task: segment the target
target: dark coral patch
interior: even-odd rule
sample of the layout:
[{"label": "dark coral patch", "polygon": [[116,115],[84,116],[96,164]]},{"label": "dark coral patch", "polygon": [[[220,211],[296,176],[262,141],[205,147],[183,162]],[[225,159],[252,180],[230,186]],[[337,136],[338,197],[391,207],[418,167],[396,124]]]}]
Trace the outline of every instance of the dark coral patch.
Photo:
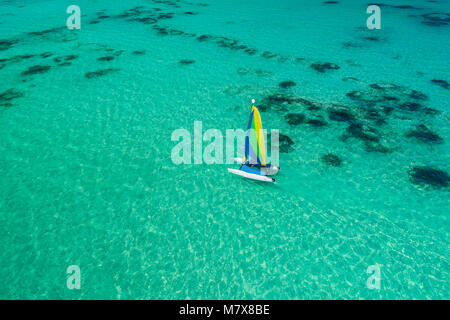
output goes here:
[{"label": "dark coral patch", "polygon": [[135,21],[140,22],[144,24],[154,24],[159,21],[158,20],[158,19],[151,17],[142,17],[140,18],[131,19],[128,21]]},{"label": "dark coral patch", "polygon": [[329,124],[325,121],[321,119],[309,119],[305,122],[308,124],[314,127],[323,127],[328,125]]},{"label": "dark coral patch", "polygon": [[292,146],[294,143],[294,141],[288,136],[283,134],[279,134],[279,151],[283,153],[287,153],[291,151]]},{"label": "dark coral patch", "polygon": [[292,95],[283,93],[274,93],[264,98],[264,102],[266,102],[269,104],[273,104],[277,105],[284,104],[289,104],[298,103],[299,99]]},{"label": "dark coral patch", "polygon": [[257,53],[257,49],[249,48],[248,48],[244,50],[248,55],[253,55]]},{"label": "dark coral patch", "polygon": [[406,135],[407,137],[411,137],[415,138],[420,141],[429,144],[438,144],[443,143],[443,138],[429,129],[427,126],[421,124],[421,125],[416,126],[415,129],[409,131]]},{"label": "dark coral patch", "polygon": [[146,50],[136,50],[132,52],[132,54],[137,55],[144,55],[146,54]]},{"label": "dark coral patch", "polygon": [[9,89],[5,91],[0,94],[0,106],[4,107],[8,107],[12,106],[12,101],[18,98],[23,97],[23,93],[12,88]]},{"label": "dark coral patch", "polygon": [[365,149],[367,152],[371,152],[386,153],[391,152],[391,149],[388,148],[381,144],[380,142],[376,141],[365,141],[364,143]]},{"label": "dark coral patch", "polygon": [[297,97],[296,102],[299,103],[303,104],[307,106],[308,110],[313,111],[320,110],[321,108],[320,104],[316,102],[312,101],[302,98],[298,98]]},{"label": "dark coral patch", "polygon": [[67,55],[54,58],[53,60],[58,63],[63,62],[71,61],[77,59],[78,57],[78,55],[72,54],[68,55]]},{"label": "dark coral patch", "polygon": [[424,114],[431,115],[435,115],[440,113],[441,112],[437,110],[432,108],[426,107],[421,110]]},{"label": "dark coral patch", "polygon": [[166,13],[161,13],[157,16],[157,20],[170,19],[172,19],[174,15],[174,13],[170,12]]},{"label": "dark coral patch", "polygon": [[67,55],[64,57],[64,61],[70,61],[75,59],[78,58],[78,55],[70,54],[72,55]]},{"label": "dark coral patch", "polygon": [[201,42],[206,41],[213,39],[213,37],[209,35],[201,35],[196,38],[196,39]]},{"label": "dark coral patch", "polygon": [[154,25],[153,28],[154,29],[156,30],[158,35],[164,36],[169,35],[169,33],[167,29],[168,28],[157,26],[158,25]]},{"label": "dark coral patch", "polygon": [[101,61],[108,62],[113,60],[116,58],[113,56],[103,56],[105,57],[100,57],[96,60]]},{"label": "dark coral patch", "polygon": [[380,90],[384,90],[384,88],[378,84],[376,83],[372,84],[369,85],[369,86],[374,89]]},{"label": "dark coral patch", "polygon": [[424,106],[418,103],[414,102],[406,102],[399,105],[399,108],[406,111],[416,111],[420,110],[424,108]]},{"label": "dark coral patch", "polygon": [[329,119],[335,121],[347,122],[351,122],[355,120],[355,116],[348,110],[345,108],[330,108],[332,109],[328,109]]},{"label": "dark coral patch", "polygon": [[373,41],[379,41],[380,39],[379,37],[373,36],[367,36],[363,37],[364,40]]},{"label": "dark coral patch", "polygon": [[431,80],[431,83],[438,85],[445,89],[449,89],[450,88],[450,84],[446,81],[444,80],[435,79]]},{"label": "dark coral patch", "polygon": [[65,27],[67,26],[60,26],[62,27],[57,27],[50,29],[43,30],[39,31],[29,32],[26,34],[31,37],[37,37],[41,39],[59,42],[66,42],[75,40],[78,38],[77,33],[76,31],[70,31]]},{"label": "dark coral patch", "polygon": [[264,52],[260,55],[264,58],[269,59],[273,58],[277,56],[277,54],[267,51]]},{"label": "dark coral patch", "polygon": [[379,90],[390,90],[401,89],[401,87],[395,84],[389,83],[374,83],[369,85],[371,88]]},{"label": "dark coral patch", "polygon": [[166,27],[162,27],[158,25],[154,25],[153,28],[157,31],[159,35],[172,35],[181,36],[194,37],[197,35],[190,33],[185,33],[184,31],[170,28]]},{"label": "dark coral patch", "polygon": [[450,176],[445,171],[438,169],[430,167],[413,167],[409,172],[411,182],[415,184],[424,185],[428,185],[439,188],[446,187],[449,185],[450,180]]},{"label": "dark coral patch", "polygon": [[419,91],[415,90],[412,90],[408,92],[407,91],[406,95],[413,99],[420,100],[424,100],[428,99],[428,96],[425,94]]},{"label": "dark coral patch", "polygon": [[[288,136],[280,133],[279,135],[278,133],[278,147],[280,152],[284,153],[288,153],[292,150],[292,146],[295,144],[293,140]],[[277,146],[272,146],[272,137],[270,132],[267,136],[267,146],[269,150],[273,148],[277,148]]]},{"label": "dark coral patch", "polygon": [[422,21],[421,23],[428,26],[438,27],[448,25],[448,23],[447,22],[435,21]]},{"label": "dark coral patch", "polygon": [[382,96],[382,99],[388,102],[394,101],[398,101],[399,99],[398,97],[385,95],[386,96]]},{"label": "dark coral patch", "polygon": [[183,59],[179,61],[179,63],[185,65],[189,65],[195,63],[195,60],[187,59]]},{"label": "dark coral patch", "polygon": [[22,60],[24,60],[32,58],[36,56],[35,54],[23,54],[25,55],[21,55],[15,56],[21,59]]},{"label": "dark coral patch", "polygon": [[60,66],[69,66],[73,64],[70,62],[63,62],[57,65]]},{"label": "dark coral patch", "polygon": [[26,70],[21,73],[21,74],[25,76],[28,75],[32,75],[44,73],[50,70],[51,66],[45,65],[37,65],[30,67]]},{"label": "dark coral patch", "polygon": [[417,10],[421,9],[410,5],[393,5],[390,7],[400,9],[407,9]]},{"label": "dark coral patch", "polygon": [[170,29],[169,31],[168,29],[169,35],[184,35],[185,33],[183,31],[175,29]]},{"label": "dark coral patch", "polygon": [[351,137],[367,142],[379,142],[379,138],[376,130],[373,128],[365,124],[359,123],[352,123],[347,127],[346,132],[342,137],[344,141]]},{"label": "dark coral patch", "polygon": [[325,1],[322,3],[327,4],[337,4],[340,2],[336,1]]},{"label": "dark coral patch", "polygon": [[[396,110],[397,116],[404,117],[406,113],[419,112],[426,115],[431,115],[438,114],[440,111],[427,107],[422,104],[422,101],[427,100],[428,96],[424,93],[418,90],[410,89],[391,83],[373,83],[369,85],[370,89],[361,91],[355,90],[347,93],[346,96],[351,99],[358,102],[360,109],[366,111],[365,119],[374,120],[373,124],[381,125],[386,123],[386,119],[381,116],[380,112],[384,113],[385,116],[390,115]],[[404,113],[400,116],[398,112]]]},{"label": "dark coral patch", "polygon": [[137,7],[127,10],[119,15],[115,15],[114,18],[126,19],[126,21],[135,22],[139,22],[145,24],[155,24],[158,20],[165,19],[169,19],[173,17],[174,13],[157,13],[157,11],[161,11],[157,8],[153,9],[146,9],[142,6],[137,6]]},{"label": "dark coral patch", "polygon": [[349,42],[345,42],[342,44],[344,48],[358,48],[362,47],[362,45],[357,43],[348,41]]},{"label": "dark coral patch", "polygon": [[389,115],[393,113],[392,112],[394,111],[394,108],[391,106],[383,106],[382,108],[385,115]]},{"label": "dark coral patch", "polygon": [[12,56],[14,57],[0,59],[0,70],[4,68],[6,66],[13,63],[17,63],[22,61],[25,60],[35,57],[37,55],[31,54],[24,54],[22,55],[18,55]]},{"label": "dark coral patch", "polygon": [[120,14],[115,16],[117,18],[127,18],[136,17],[140,16],[143,12],[142,9],[144,8],[141,6],[136,6],[136,7],[129,9]]},{"label": "dark coral patch", "polygon": [[288,88],[292,87],[296,85],[297,84],[293,81],[287,80],[289,81],[284,81],[279,83],[279,86],[282,88]]},{"label": "dark coral patch", "polygon": [[110,68],[106,69],[102,69],[95,71],[86,73],[85,76],[85,77],[89,79],[94,78],[95,78],[106,75],[110,73],[120,71],[120,69],[114,68]]},{"label": "dark coral patch", "polygon": [[293,125],[297,125],[303,123],[305,119],[305,115],[300,113],[290,113],[286,115],[285,114],[285,119],[286,119],[288,124]]},{"label": "dark coral patch", "polygon": [[53,28],[51,29],[47,29],[39,31],[28,32],[28,35],[33,36],[42,36],[51,33],[57,32],[58,30],[58,28]]},{"label": "dark coral patch", "polygon": [[50,57],[54,54],[50,52],[44,52],[40,54],[40,57],[45,58],[46,58]]},{"label": "dark coral patch", "polygon": [[312,111],[317,111],[321,109],[319,106],[310,105],[312,106],[308,106],[307,109],[307,110]]},{"label": "dark coral patch", "polygon": [[261,112],[266,112],[269,108],[266,104],[262,103],[258,105],[258,107]]},{"label": "dark coral patch", "polygon": [[4,39],[0,39],[0,51],[8,50],[9,49],[13,47],[18,41],[19,40],[12,40]]},{"label": "dark coral patch", "polygon": [[442,13],[432,12],[434,13],[429,13],[421,15],[424,19],[425,20],[421,23],[430,26],[438,26],[436,27],[447,25],[450,23],[450,13]]},{"label": "dark coral patch", "polygon": [[330,70],[336,70],[341,68],[337,65],[338,64],[326,62],[324,63],[313,63],[309,66],[312,68],[317,71],[321,73],[324,73]]},{"label": "dark coral patch", "polygon": [[321,160],[326,164],[330,166],[337,167],[341,166],[342,164],[342,160],[337,155],[330,153],[329,153],[321,156]]},{"label": "dark coral patch", "polygon": [[208,41],[214,41],[218,47],[227,48],[231,50],[240,50],[244,52],[249,55],[253,55],[258,52],[256,49],[248,47],[247,45],[241,43],[237,40],[222,36],[204,35],[197,36],[196,34],[183,32],[183,31],[160,26],[158,25],[154,25],[153,28],[157,31],[159,35],[176,35],[190,37],[196,37],[197,40],[201,42]]},{"label": "dark coral patch", "polygon": [[382,125],[386,123],[386,119],[382,116],[378,110],[374,109],[368,109],[366,110],[365,119],[373,121],[375,121],[376,126],[377,125]]},{"label": "dark coral patch", "polygon": [[372,5],[376,5],[380,7],[386,7],[400,9],[407,9],[417,10],[421,9],[410,5],[392,5],[380,3],[371,3],[373,2],[369,3]]},{"label": "dark coral patch", "polygon": [[343,80],[342,81],[346,82],[351,80],[354,81],[359,81],[359,79],[354,77],[345,77],[341,79]]},{"label": "dark coral patch", "polygon": [[220,37],[216,39],[216,42],[219,47],[230,48],[234,48],[238,43],[238,41],[236,40],[231,39],[224,37]]},{"label": "dark coral patch", "polygon": [[254,55],[257,51],[256,49],[250,48],[246,45],[245,44],[241,44],[238,40],[232,39],[225,37],[215,37],[216,39],[216,44],[220,47],[228,48],[232,50],[241,50],[250,55]]},{"label": "dark coral patch", "polygon": [[370,104],[373,104],[381,101],[385,99],[384,98],[379,96],[380,95],[375,95],[365,92],[355,90],[350,92],[346,93],[346,96],[353,100],[362,102]]}]

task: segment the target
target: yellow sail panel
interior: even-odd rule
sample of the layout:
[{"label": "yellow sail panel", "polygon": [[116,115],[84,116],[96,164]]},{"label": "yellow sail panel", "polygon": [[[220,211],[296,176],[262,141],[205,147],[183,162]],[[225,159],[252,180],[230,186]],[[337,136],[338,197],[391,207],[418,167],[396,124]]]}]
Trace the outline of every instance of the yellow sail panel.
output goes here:
[{"label": "yellow sail panel", "polygon": [[260,161],[261,166],[265,166],[266,164],[266,154],[265,149],[264,136],[261,118],[259,111],[255,106],[252,106],[253,117],[254,127],[256,135],[257,143],[257,156]]},{"label": "yellow sail panel", "polygon": [[244,162],[248,162],[252,164],[257,164],[262,166],[266,166],[266,158],[264,138],[264,133],[262,127],[261,117],[258,109],[254,106],[252,106],[248,127],[245,139],[245,143]]}]

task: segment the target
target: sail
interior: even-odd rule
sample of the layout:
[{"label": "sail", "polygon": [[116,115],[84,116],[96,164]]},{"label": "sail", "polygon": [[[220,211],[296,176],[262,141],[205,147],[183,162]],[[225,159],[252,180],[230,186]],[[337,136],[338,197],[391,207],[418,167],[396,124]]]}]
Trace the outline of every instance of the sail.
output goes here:
[{"label": "sail", "polygon": [[266,157],[265,148],[264,137],[261,119],[260,114],[257,108],[253,104],[252,106],[247,132],[245,138],[245,145],[244,162],[254,164],[258,164],[262,166],[266,166]]}]

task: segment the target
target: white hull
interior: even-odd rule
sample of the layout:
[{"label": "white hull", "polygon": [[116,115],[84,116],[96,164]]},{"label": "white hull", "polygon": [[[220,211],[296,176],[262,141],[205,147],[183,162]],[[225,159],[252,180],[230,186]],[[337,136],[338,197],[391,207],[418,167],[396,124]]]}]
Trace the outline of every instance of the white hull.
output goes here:
[{"label": "white hull", "polygon": [[260,181],[271,182],[275,182],[275,179],[269,177],[256,174],[248,173],[240,170],[234,169],[228,169],[228,172],[247,178]]},{"label": "white hull", "polygon": [[[279,167],[275,166],[270,166],[270,167],[266,169],[263,168],[261,169],[266,171],[266,175],[276,175],[280,169]],[[243,164],[244,162],[242,158],[234,158],[234,160],[240,164]]]}]

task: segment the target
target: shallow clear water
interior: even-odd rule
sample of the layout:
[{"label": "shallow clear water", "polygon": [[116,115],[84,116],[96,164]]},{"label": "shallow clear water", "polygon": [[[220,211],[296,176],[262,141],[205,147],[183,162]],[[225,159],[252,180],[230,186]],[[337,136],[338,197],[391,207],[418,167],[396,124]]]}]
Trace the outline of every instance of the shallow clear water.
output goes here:
[{"label": "shallow clear water", "polygon": [[[382,30],[366,30],[366,5],[358,1],[341,0],[338,4],[304,1],[99,1],[77,1],[83,15],[81,30],[65,29],[66,9],[72,1],[1,1],[0,24],[0,60],[0,95],[13,87],[17,97],[0,105],[0,298],[13,299],[424,299],[449,299],[449,187],[413,183],[411,168],[426,166],[450,173],[449,89],[430,81],[436,79],[450,81],[450,25],[433,26],[421,15],[434,12],[450,13],[449,2],[408,1],[414,8],[382,7]],[[262,106],[273,93],[295,96],[320,105],[320,110],[309,110],[304,103],[268,105],[262,116],[265,129],[277,128],[294,142],[289,151],[280,153],[280,171],[276,185],[256,184],[229,174],[226,165],[176,165],[171,162],[172,131],[183,127],[193,133],[194,120],[203,121],[203,130],[245,128],[252,97]],[[374,128],[384,152],[374,151],[364,132],[348,130],[349,125],[358,122]],[[285,117],[289,112],[303,113],[307,119],[324,119],[328,124],[320,129],[307,124],[289,125]],[[78,264],[82,275],[81,291],[66,289],[66,267]],[[409,131],[421,123],[444,139],[438,143],[408,136]],[[332,121],[328,112],[335,104],[344,105],[357,118],[350,121]],[[367,267],[376,264],[381,268],[380,290],[367,289]],[[392,95],[401,101],[382,100],[375,103],[350,98],[346,93],[356,90],[375,98]],[[436,112],[401,110],[400,104],[413,101]],[[310,64],[328,62],[337,64],[340,69],[317,72]],[[341,158],[342,166],[333,167],[320,159],[329,152]],[[369,108],[377,109],[385,123],[364,117]],[[29,66],[50,66],[49,70],[23,75]],[[236,45],[220,46],[220,35],[240,42]],[[374,83],[400,86],[382,91],[369,86]],[[109,69],[109,73],[88,79],[86,73]],[[297,85],[283,90],[278,84],[289,79]],[[427,98],[407,96],[413,89],[425,94]],[[258,50],[252,56],[237,45]],[[383,106],[393,106],[393,113],[381,113]],[[191,65],[180,64],[182,59],[195,60]],[[212,36],[206,41],[197,41],[199,35]],[[104,56],[114,57],[111,61],[97,61]],[[160,13],[175,13],[165,20]]]}]

